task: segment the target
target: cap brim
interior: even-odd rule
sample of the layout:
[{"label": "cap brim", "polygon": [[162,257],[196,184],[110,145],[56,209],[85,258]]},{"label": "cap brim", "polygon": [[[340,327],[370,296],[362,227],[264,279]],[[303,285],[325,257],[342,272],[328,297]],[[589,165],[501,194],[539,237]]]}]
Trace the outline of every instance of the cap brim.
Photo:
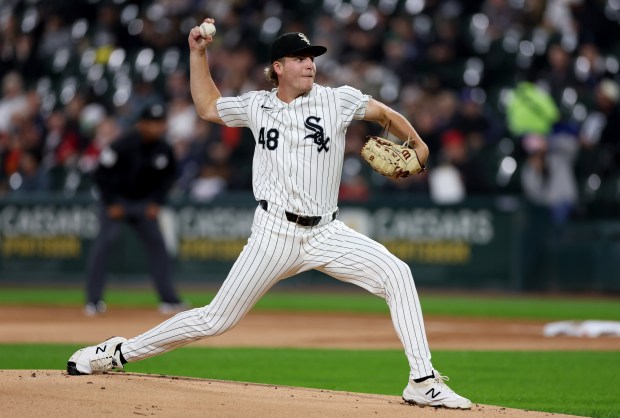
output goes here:
[{"label": "cap brim", "polygon": [[[315,57],[322,55],[327,52],[327,48],[323,46],[314,45],[314,46],[305,47],[288,53],[283,56],[293,56],[303,54],[307,54],[312,56]],[[274,61],[278,59],[283,57],[279,57],[275,59],[274,60]]]}]

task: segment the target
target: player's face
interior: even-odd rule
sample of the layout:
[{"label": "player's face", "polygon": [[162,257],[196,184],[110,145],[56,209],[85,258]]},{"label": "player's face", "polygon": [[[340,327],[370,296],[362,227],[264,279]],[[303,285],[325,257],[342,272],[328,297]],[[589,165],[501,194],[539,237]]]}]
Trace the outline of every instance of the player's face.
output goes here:
[{"label": "player's face", "polygon": [[293,56],[291,57],[285,57],[282,67],[282,72],[279,78],[280,86],[286,86],[301,93],[307,92],[311,90],[316,76],[316,67],[313,56]]}]

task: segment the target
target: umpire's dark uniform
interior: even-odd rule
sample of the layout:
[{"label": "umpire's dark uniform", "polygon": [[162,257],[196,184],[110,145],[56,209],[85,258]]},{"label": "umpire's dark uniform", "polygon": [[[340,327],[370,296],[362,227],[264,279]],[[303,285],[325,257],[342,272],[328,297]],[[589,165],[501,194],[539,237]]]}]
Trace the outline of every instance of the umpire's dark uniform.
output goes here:
[{"label": "umpire's dark uniform", "polygon": [[172,148],[163,138],[166,127],[164,107],[158,103],[145,108],[133,130],[120,138],[102,152],[99,159],[99,164],[94,174],[94,180],[101,193],[100,232],[90,255],[88,267],[87,296],[86,312],[92,314],[106,310],[102,300],[109,254],[121,230],[123,223],[127,223],[137,232],[147,251],[149,271],[163,304],[181,304],[171,280],[171,261],[167,252],[159,226],[157,216],[160,205],[164,203],[167,194],[174,182],[176,173],[176,164]]}]

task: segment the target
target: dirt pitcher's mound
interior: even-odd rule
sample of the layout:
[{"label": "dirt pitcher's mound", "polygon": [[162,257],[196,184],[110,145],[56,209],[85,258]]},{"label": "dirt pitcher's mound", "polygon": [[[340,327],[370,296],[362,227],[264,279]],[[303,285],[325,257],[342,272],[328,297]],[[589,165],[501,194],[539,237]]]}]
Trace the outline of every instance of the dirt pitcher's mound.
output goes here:
[{"label": "dirt pitcher's mound", "polygon": [[540,412],[525,411],[491,406],[476,405],[472,411],[455,411],[406,405],[399,397],[233,382],[128,373],[91,376],[69,376],[59,370],[0,370],[0,398],[6,400],[0,411],[0,417],[99,417],[103,416],[118,417],[263,417],[410,417],[414,415],[419,417],[450,418],[482,416],[493,417],[501,416],[533,418],[551,416],[567,416]]}]

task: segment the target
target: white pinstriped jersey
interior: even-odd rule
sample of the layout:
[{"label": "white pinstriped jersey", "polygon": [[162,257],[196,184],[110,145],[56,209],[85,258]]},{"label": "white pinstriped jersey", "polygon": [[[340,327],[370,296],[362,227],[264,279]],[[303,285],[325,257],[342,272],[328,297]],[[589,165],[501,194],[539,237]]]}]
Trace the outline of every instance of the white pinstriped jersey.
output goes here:
[{"label": "white pinstriped jersey", "polygon": [[270,91],[252,91],[237,97],[219,98],[217,104],[219,115],[228,127],[250,127],[256,141],[253,163],[253,189],[256,200],[266,200],[297,214],[312,216],[330,214],[336,210],[343,163],[345,133],[352,120],[363,118],[370,97],[349,86],[334,88],[325,87],[315,84],[310,92],[299,97],[288,104],[276,97],[277,89]]}]

